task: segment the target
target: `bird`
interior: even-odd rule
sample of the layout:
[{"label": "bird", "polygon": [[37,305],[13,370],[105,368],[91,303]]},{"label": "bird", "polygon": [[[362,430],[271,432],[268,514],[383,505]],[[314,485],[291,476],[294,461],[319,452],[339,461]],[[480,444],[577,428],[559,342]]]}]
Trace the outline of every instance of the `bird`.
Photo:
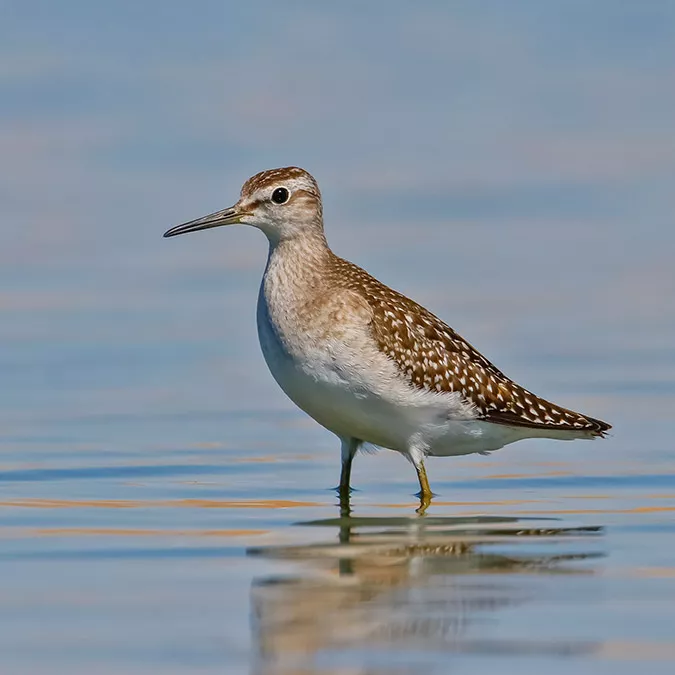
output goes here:
[{"label": "bird", "polygon": [[339,438],[341,450],[340,496],[349,498],[353,457],[362,449],[385,448],[401,453],[415,468],[419,484],[420,514],[433,499],[424,461],[430,456],[453,456],[491,452],[521,439],[536,437],[566,440],[604,437],[611,426],[605,422],[547,401],[514,382],[435,314],[371,276],[367,271],[335,254],[328,245],[324,229],[322,198],[317,181],[306,170],[293,166],[259,172],[244,183],[235,205],[174,227],[164,233],[164,238],[232,224],[250,225],[264,232],[269,244],[267,261],[259,290],[256,316],[259,341],[268,368],[281,389],[298,407]]}]

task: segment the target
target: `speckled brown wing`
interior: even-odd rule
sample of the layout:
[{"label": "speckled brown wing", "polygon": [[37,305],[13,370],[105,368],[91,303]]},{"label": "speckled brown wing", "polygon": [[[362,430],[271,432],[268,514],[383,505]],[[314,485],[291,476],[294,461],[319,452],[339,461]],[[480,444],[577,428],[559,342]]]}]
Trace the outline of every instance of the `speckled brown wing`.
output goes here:
[{"label": "speckled brown wing", "polygon": [[407,379],[416,387],[439,392],[458,392],[474,405],[481,419],[505,425],[587,432],[598,436],[611,427],[604,422],[558,406],[533,394],[511,380],[457,333],[425,308],[386,286],[355,265],[338,258],[336,263],[342,283],[363,295],[373,310],[372,326],[373,334],[382,352],[395,362]]}]

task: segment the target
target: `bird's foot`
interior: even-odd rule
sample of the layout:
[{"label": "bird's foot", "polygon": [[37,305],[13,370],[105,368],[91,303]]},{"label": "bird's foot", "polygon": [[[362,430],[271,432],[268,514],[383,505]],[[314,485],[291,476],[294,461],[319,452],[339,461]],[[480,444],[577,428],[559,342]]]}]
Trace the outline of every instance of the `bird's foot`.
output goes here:
[{"label": "bird's foot", "polygon": [[425,514],[426,511],[431,503],[433,497],[435,496],[434,493],[430,492],[419,491],[415,496],[419,498],[420,502],[420,506],[416,509],[416,513],[421,516]]}]

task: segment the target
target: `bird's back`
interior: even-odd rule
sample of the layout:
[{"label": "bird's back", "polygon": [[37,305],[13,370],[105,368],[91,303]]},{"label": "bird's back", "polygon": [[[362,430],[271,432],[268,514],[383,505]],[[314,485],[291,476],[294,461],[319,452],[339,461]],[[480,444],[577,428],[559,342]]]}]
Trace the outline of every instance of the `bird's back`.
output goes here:
[{"label": "bird's back", "polygon": [[436,316],[417,303],[385,285],[359,267],[335,255],[331,262],[331,282],[359,293],[372,309],[371,330],[380,350],[396,364],[401,374],[413,387],[439,393],[458,392],[475,407],[478,418],[496,424],[536,429],[578,432],[601,436],[612,426],[602,421],[570,410],[537,396],[509,378],[461,336]]}]

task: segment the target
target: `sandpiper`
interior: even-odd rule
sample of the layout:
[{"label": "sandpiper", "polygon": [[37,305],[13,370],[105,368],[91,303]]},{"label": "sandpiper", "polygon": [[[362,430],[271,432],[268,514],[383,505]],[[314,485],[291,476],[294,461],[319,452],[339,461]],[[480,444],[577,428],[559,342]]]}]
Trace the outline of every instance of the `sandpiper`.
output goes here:
[{"label": "sandpiper", "polygon": [[165,237],[231,224],[247,224],[262,230],[269,240],[268,258],[257,301],[257,328],[263,355],[276,382],[294,403],[341,440],[340,496],[349,495],[352,460],[364,443],[391,449],[403,454],[417,470],[422,511],[429,503],[432,496],[424,464],[426,456],[447,456],[489,452],[526,437],[566,439],[602,437],[611,425],[544,400],[512,381],[451,328],[425,308],[383,284],[362,269],[334,254],[325,239],[321,196],[317,182],[308,172],[295,166],[260,172],[245,182],[236,205],[167,230]]}]

